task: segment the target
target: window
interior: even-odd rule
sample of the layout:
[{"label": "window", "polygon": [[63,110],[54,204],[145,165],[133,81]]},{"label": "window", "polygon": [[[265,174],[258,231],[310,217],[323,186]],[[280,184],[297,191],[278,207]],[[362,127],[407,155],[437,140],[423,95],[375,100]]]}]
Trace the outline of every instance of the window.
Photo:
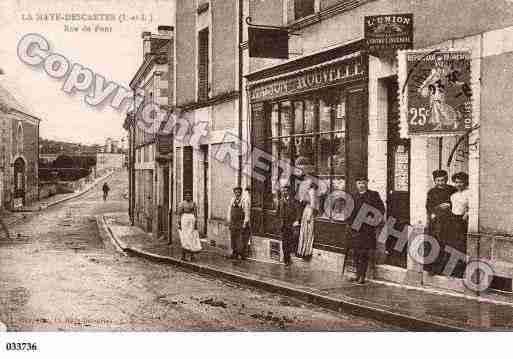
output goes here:
[{"label": "window", "polygon": [[304,173],[317,178],[319,186],[318,192],[321,206],[320,216],[328,219],[335,218],[338,212],[342,211],[344,205],[336,200],[331,200],[330,192],[336,190],[344,190],[346,179],[346,108],[345,93],[341,90],[325,91],[314,96],[271,103],[264,106],[264,115],[253,119],[253,141],[254,145],[272,155],[272,161],[269,165],[270,170],[266,175],[260,199],[255,193],[254,203],[257,207],[272,210],[276,209],[279,198],[279,189],[287,183],[297,193],[303,178],[299,177],[292,173],[286,173],[287,166],[282,164],[289,164],[296,168],[302,168]]},{"label": "window", "polygon": [[299,19],[305,17],[314,13],[315,9],[315,0],[295,0],[293,1],[294,11],[294,19]]},{"label": "window", "polygon": [[[1,147],[0,158],[0,168],[4,168],[6,164],[6,147],[4,146]],[[1,206],[1,202],[0,204]]]},{"label": "window", "polygon": [[208,100],[209,94],[209,32],[208,28],[201,30],[198,34],[198,100],[199,102]]},{"label": "window", "polygon": [[18,122],[17,131],[17,135],[16,139],[17,143],[17,151],[18,153],[22,153],[23,151],[23,146],[24,142],[23,135],[23,130],[22,123],[20,122]]}]

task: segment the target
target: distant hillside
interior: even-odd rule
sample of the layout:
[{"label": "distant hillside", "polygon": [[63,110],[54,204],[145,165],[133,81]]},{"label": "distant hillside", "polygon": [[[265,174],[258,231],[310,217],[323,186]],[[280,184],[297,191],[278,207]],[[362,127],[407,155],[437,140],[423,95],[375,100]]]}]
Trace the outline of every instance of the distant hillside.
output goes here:
[{"label": "distant hillside", "polygon": [[99,152],[103,147],[99,145],[86,145],[78,143],[51,140],[47,139],[40,138],[40,153],[44,154],[48,154],[65,153],[69,155],[73,155],[79,153],[94,153]]}]

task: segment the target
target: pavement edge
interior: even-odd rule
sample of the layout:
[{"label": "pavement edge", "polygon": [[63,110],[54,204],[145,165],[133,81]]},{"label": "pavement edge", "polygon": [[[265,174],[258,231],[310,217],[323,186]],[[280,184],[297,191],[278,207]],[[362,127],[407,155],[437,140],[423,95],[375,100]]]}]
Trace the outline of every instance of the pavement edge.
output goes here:
[{"label": "pavement edge", "polygon": [[110,226],[107,225],[106,220],[104,215],[96,215],[96,220],[99,232],[100,232],[100,236],[105,239],[105,237],[113,244],[116,250],[117,251],[121,254],[125,256],[129,255],[125,251],[126,246],[124,246],[120,245],[119,240],[116,238],[111,229]]},{"label": "pavement edge", "polygon": [[278,280],[264,280],[252,275],[244,275],[219,269],[208,265],[184,261],[170,257],[155,254],[136,248],[131,247],[116,237],[107,224],[104,216],[97,216],[98,224],[102,226],[117,250],[125,253],[125,255],[135,256],[180,267],[190,271],[218,278],[221,277],[226,280],[252,286],[270,292],[296,298],[315,305],[328,309],[374,319],[397,325],[403,328],[418,331],[435,331],[454,332],[467,331],[468,329],[448,324],[425,320],[357,302],[346,299],[335,298],[292,286]]}]

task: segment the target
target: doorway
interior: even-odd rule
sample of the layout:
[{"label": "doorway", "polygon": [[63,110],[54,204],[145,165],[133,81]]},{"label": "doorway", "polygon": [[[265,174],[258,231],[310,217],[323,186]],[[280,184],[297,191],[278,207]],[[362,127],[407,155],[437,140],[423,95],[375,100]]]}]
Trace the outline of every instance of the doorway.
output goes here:
[{"label": "doorway", "polygon": [[[388,106],[387,117],[387,208],[387,218],[393,217],[396,220],[395,229],[401,231],[410,221],[410,139],[400,139],[399,124],[400,118],[399,114],[398,87],[397,76],[386,80]],[[386,245],[387,256],[386,254],[385,264],[391,265],[403,268],[407,268],[407,256],[408,246],[404,246],[400,252],[394,248],[398,238],[389,236]]]},{"label": "doorway", "polygon": [[208,145],[203,145],[200,147],[202,156],[203,170],[203,185],[202,183],[203,191],[203,201],[202,206],[203,204],[203,222],[204,220],[203,227],[201,233],[202,237],[208,237],[208,221],[209,205],[208,207],[209,199],[208,194],[209,172],[209,154]]},{"label": "doorway", "polygon": [[169,224],[168,218],[169,206],[169,166],[164,166],[162,173],[163,179],[162,177],[163,182],[162,189],[162,203],[160,220],[161,226],[160,230],[160,234],[165,234],[168,232]]},{"label": "doorway", "polygon": [[25,204],[25,162],[20,156],[14,163],[14,199],[15,203],[18,202],[22,202],[19,204]]}]

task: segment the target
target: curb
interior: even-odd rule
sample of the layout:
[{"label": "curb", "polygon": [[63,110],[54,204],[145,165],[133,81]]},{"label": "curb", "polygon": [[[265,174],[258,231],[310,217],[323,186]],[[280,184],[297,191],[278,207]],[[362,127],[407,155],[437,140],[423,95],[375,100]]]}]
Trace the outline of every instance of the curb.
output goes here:
[{"label": "curb", "polygon": [[112,231],[106,222],[105,217],[104,215],[97,215],[96,218],[97,225],[101,236],[103,231],[114,246],[119,253],[125,256],[127,256],[127,254],[120,244],[118,240],[115,237]]},{"label": "curb", "polygon": [[[194,272],[243,284],[258,288],[267,291],[296,298],[324,308],[340,312],[344,312],[377,320],[400,326],[402,328],[417,331],[445,331],[443,332],[466,331],[470,329],[422,319],[359,303],[349,298],[343,299],[320,294],[304,289],[296,288],[277,280],[263,280],[254,275],[244,275],[219,269],[205,264],[186,262],[170,257],[162,256],[128,246],[118,239],[109,228],[109,237],[116,247],[122,249],[127,255],[140,257],[157,262],[167,263],[172,265],[181,267]],[[107,226],[103,217],[103,225]]]}]

